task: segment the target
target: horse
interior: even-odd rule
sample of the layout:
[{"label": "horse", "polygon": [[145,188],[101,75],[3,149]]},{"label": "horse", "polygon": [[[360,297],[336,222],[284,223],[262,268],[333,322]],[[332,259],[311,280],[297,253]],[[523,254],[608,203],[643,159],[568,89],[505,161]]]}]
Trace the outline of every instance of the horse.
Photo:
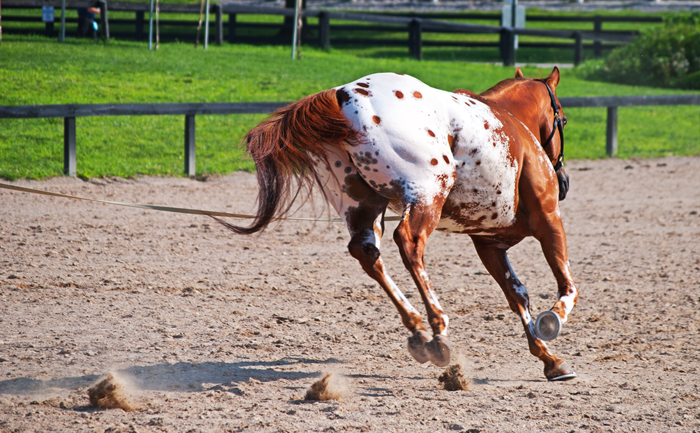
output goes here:
[{"label": "horse", "polygon": [[[462,89],[451,93],[430,87],[414,77],[393,73],[367,75],[351,83],[310,95],[281,109],[248,132],[243,140],[256,165],[259,188],[256,216],[249,227],[218,221],[237,234],[255,234],[290,212],[293,200],[316,184],[346,224],[351,237],[347,250],[385,291],[409,332],[407,351],[419,363],[431,362],[438,367],[449,366],[452,348],[447,333],[449,319],[442,308],[425,269],[424,254],[427,239],[434,230],[469,235],[484,266],[501,287],[512,311],[521,318],[531,354],[543,361],[545,377],[550,381],[571,379],[577,375],[567,363],[549,351],[529,310],[529,295],[508,261],[507,250],[529,236],[537,238],[558,285],[558,298],[548,313],[563,325],[579,297],[570,271],[565,234],[560,216],[559,200],[565,198],[569,180],[561,165],[563,154],[563,129],[567,121],[555,92],[561,78],[556,66],[545,80],[525,78],[518,67],[513,79],[504,80],[480,95]],[[401,216],[393,238],[421,296],[432,333],[428,333],[421,316],[387,273],[379,250],[387,208]]]}]

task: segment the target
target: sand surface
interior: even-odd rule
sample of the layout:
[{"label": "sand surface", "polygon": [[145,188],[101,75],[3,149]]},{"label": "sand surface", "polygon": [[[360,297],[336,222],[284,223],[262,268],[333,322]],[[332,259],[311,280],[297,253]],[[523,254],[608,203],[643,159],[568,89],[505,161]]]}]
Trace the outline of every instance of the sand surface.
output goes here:
[{"label": "sand surface", "polygon": [[[700,157],[672,157],[649,160],[569,161],[572,188],[562,206],[573,273],[581,298],[561,336],[549,345],[553,352],[570,362],[580,377],[566,383],[547,383],[539,360],[529,354],[520,321],[508,308],[503,294],[479,261],[468,236],[436,233],[430,238],[426,255],[429,274],[450,319],[450,336],[470,382],[468,391],[444,391],[436,379],[445,369],[415,363],[405,351],[407,333],[388,299],[345,250],[350,237],[342,224],[285,222],[256,237],[235,236],[209,218],[132,209],[0,190],[0,432],[67,431],[81,432],[358,431],[388,432],[700,431]],[[240,173],[204,181],[164,178],[22,181],[15,184],[88,197],[235,212],[251,212],[257,188],[253,174]],[[536,241],[529,239],[510,251],[511,264],[530,291],[534,315],[552,306],[557,288]],[[90,407],[86,390],[112,372],[122,380],[138,410],[98,409]],[[305,390],[325,372],[344,374],[348,390],[340,401],[304,402]],[[389,223],[382,251],[392,276],[420,311],[425,311],[389,235],[396,223]],[[315,211],[306,206],[298,215],[327,215],[318,202]]]}]

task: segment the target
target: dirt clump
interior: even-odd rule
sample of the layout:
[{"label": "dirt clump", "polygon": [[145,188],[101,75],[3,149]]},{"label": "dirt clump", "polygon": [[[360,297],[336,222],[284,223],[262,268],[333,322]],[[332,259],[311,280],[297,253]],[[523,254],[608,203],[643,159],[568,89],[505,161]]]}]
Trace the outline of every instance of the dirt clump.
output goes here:
[{"label": "dirt clump", "polygon": [[93,407],[104,408],[119,408],[128,412],[135,410],[133,404],[129,402],[129,397],[125,387],[113,374],[109,374],[109,376],[88,389],[88,395],[90,402]]},{"label": "dirt clump", "polygon": [[438,381],[444,389],[449,391],[464,390],[469,390],[469,382],[466,378],[463,370],[460,364],[455,364],[450,366],[438,377]]},{"label": "dirt clump", "polygon": [[334,373],[326,373],[321,379],[312,384],[306,393],[305,400],[322,401],[334,400],[339,401],[347,392],[348,387],[343,377]]}]

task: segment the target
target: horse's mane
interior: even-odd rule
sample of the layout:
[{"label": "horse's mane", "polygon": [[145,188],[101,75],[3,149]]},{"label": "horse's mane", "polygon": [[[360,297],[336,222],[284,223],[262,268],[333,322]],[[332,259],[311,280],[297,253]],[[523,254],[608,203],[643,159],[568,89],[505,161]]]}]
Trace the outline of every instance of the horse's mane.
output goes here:
[{"label": "horse's mane", "polygon": [[507,90],[514,85],[524,81],[530,81],[538,78],[535,77],[531,77],[527,77],[519,78],[511,78],[503,80],[480,94],[480,95],[485,97],[494,96],[498,95]]},{"label": "horse's mane", "polygon": [[481,93],[480,95],[485,97],[500,93],[510,88],[513,84],[524,79],[509,78],[498,83],[493,86],[487,90]]}]

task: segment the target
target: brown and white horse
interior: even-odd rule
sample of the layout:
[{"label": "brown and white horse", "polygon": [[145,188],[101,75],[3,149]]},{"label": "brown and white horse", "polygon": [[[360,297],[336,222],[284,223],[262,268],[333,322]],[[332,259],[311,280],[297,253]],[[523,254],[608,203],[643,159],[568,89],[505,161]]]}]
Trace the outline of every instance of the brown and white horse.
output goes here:
[{"label": "brown and white horse", "polygon": [[[511,309],[521,318],[532,354],[543,360],[545,376],[550,380],[570,379],[576,375],[564,361],[550,352],[535,328],[535,322],[530,314],[528,293],[515,274],[507,258],[507,250],[529,235],[537,238],[558,285],[558,298],[551,310],[563,324],[577,301],[577,291],[569,268],[565,234],[560,217],[558,201],[568,187],[568,178],[561,169],[562,128],[566,121],[555,93],[560,77],[556,67],[545,80],[525,79],[518,68],[515,78],[503,81],[481,95],[462,90],[452,93],[432,88],[412,77],[390,73],[369,75],[348,84],[312,95],[279,110],[246,134],[247,149],[256,163],[259,186],[257,217],[249,228],[221,222],[236,233],[249,234],[263,230],[274,219],[285,215],[302,186],[319,185],[326,197],[346,223],[351,237],[348,248],[368,275],[379,283],[399,311],[404,326],[413,334],[408,338],[408,351],[418,362],[446,366],[450,361],[451,344],[447,336],[448,319],[432,287],[423,260],[426,242],[433,230],[469,234],[484,265],[503,290]],[[422,297],[432,335],[428,333],[419,312],[412,306],[387,273],[379,250],[387,207],[402,217],[393,235],[404,262]]]}]

